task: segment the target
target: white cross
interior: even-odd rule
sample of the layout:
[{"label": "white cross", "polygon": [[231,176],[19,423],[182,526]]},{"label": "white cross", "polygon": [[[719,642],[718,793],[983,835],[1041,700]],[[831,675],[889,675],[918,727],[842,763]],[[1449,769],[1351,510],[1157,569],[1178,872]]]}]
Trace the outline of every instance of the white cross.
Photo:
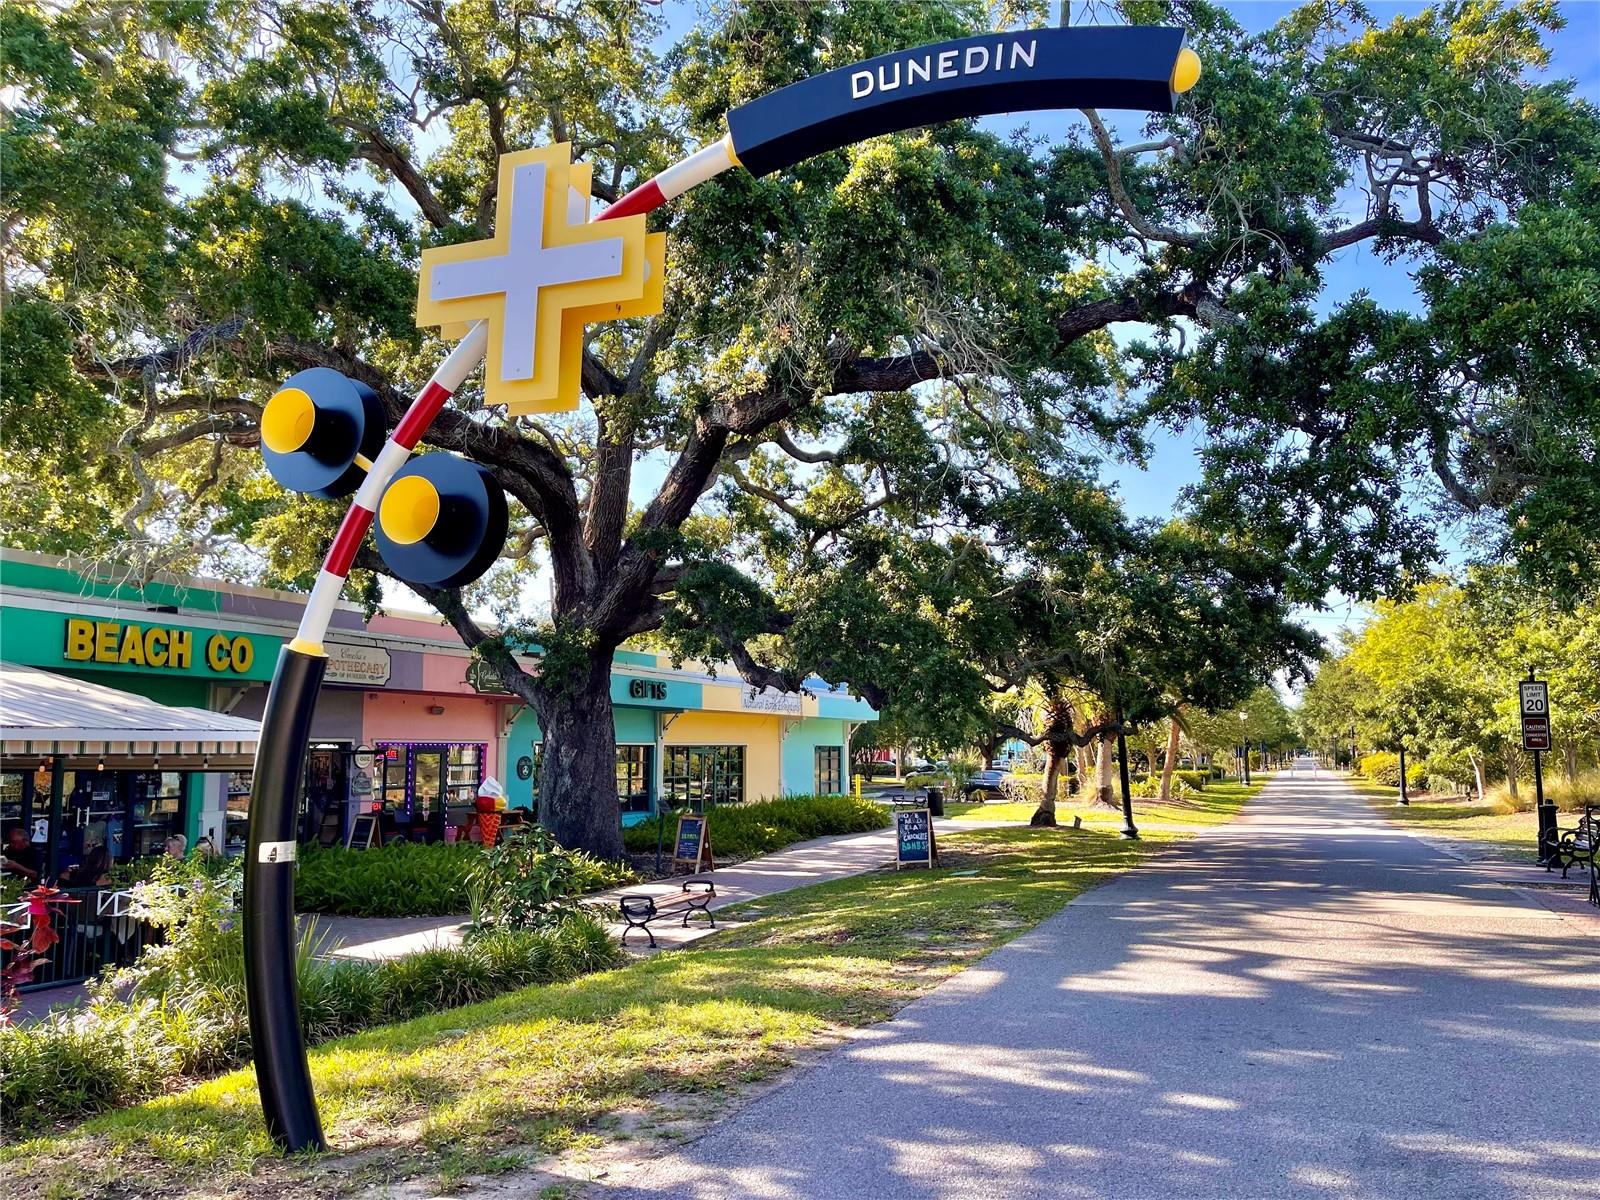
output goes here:
[{"label": "white cross", "polygon": [[[430,298],[439,302],[500,293],[504,295],[501,378],[508,381],[533,378],[539,290],[547,286],[615,277],[622,273],[623,243],[622,237],[545,247],[543,240],[546,164],[534,163],[517,167],[513,175],[508,246],[505,254],[434,266],[430,282]],[[569,198],[568,224],[576,224]]]}]

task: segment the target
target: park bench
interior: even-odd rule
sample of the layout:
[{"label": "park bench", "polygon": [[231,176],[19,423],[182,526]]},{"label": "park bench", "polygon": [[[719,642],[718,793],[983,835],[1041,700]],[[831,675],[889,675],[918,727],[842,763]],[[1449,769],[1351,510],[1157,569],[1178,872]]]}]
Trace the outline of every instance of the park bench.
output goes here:
[{"label": "park bench", "polygon": [[1560,865],[1563,878],[1567,878],[1569,869],[1575,865],[1583,864],[1588,866],[1590,873],[1589,901],[1600,907],[1600,866],[1597,862],[1597,848],[1600,844],[1600,816],[1593,807],[1586,807],[1584,814],[1572,828],[1557,828],[1557,843],[1555,853],[1547,866],[1547,870]]},{"label": "park bench", "polygon": [[626,926],[620,940],[625,944],[628,933],[637,928],[646,932],[651,947],[656,948],[657,944],[649,927],[650,921],[678,910],[682,910],[682,926],[687,928],[691,916],[700,913],[706,916],[712,928],[716,927],[715,919],[708,906],[716,894],[715,885],[711,880],[690,880],[683,881],[680,892],[663,896],[640,894],[624,895],[619,898],[619,909]]}]

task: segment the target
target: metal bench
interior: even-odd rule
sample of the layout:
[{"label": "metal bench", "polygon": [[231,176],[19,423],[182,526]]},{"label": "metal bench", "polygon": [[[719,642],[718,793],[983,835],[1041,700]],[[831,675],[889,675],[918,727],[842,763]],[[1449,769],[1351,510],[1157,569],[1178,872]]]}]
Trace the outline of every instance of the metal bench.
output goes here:
[{"label": "metal bench", "polygon": [[1597,862],[1597,849],[1600,845],[1600,816],[1593,807],[1586,807],[1584,815],[1570,828],[1557,828],[1557,842],[1555,850],[1547,865],[1547,871],[1559,864],[1563,878],[1567,878],[1569,869],[1575,865],[1587,865],[1590,872],[1589,902],[1600,907],[1600,866]]},{"label": "metal bench", "polygon": [[682,926],[687,928],[690,917],[698,913],[706,916],[712,928],[716,927],[715,919],[708,906],[717,893],[711,880],[687,880],[682,883],[680,893],[663,896],[635,894],[619,897],[619,909],[626,926],[620,939],[625,945],[628,934],[636,928],[645,931],[652,949],[658,946],[648,923],[662,915],[664,910],[682,910]]}]

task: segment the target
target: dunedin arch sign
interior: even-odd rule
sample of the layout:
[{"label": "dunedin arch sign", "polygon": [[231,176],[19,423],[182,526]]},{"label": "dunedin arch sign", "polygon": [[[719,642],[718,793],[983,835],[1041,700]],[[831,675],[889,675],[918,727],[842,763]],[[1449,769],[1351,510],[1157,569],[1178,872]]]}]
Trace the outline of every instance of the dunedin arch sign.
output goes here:
[{"label": "dunedin arch sign", "polygon": [[1119,108],[1159,112],[1173,111],[1176,96],[1198,80],[1199,60],[1186,46],[1183,29],[1127,26],[1045,29],[986,35],[896,52],[806,79],[730,111],[726,119],[738,162],[754,175],[764,175],[865,138],[949,120],[1021,111],[1089,107]]},{"label": "dunedin arch sign", "polygon": [[373,389],[325,367],[301,371],[270,399],[261,417],[262,454],[273,477],[292,490],[352,500],[320,570],[295,637],[280,653],[263,718],[253,782],[244,900],[246,987],[254,1063],[268,1132],[289,1152],[325,1147],[299,1020],[293,897],[295,803],[315,701],[330,664],[324,637],[347,576],[369,532],[391,573],[408,582],[450,589],[481,577],[499,554],[507,531],[507,501],[493,477],[478,465],[446,452],[414,455],[430,423],[479,364],[486,361],[485,396],[513,413],[567,411],[577,408],[584,330],[590,324],[662,311],[665,266],[665,234],[645,232],[644,215],[729,169],[765,175],[866,138],[955,119],[1017,111],[1095,107],[1168,112],[1201,75],[1181,28],[1093,26],[990,34],[899,51],[803,80],[729,111],[727,135],[666,168],[587,221],[592,171],[563,145],[522,150],[501,158],[494,238],[424,251],[419,278],[418,321],[457,343],[392,430]]}]

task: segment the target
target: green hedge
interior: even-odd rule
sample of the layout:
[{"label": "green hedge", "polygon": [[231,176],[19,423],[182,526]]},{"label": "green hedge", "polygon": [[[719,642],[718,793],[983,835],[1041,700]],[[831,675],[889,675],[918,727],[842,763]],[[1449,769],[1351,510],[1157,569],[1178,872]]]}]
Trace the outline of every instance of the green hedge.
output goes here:
[{"label": "green hedge", "polygon": [[[137,1102],[200,1076],[229,1068],[247,1059],[250,1050],[242,981],[214,956],[182,977],[168,981],[161,995],[118,1000],[105,988],[90,1006],[22,1026],[0,1026],[0,1104],[11,1128],[25,1131]],[[550,931],[493,931],[460,947],[431,949],[398,959],[376,962],[324,960],[303,952],[300,968],[302,1026],[310,1043],[487,999],[528,985],[557,983],[620,964],[622,955],[602,924],[590,916],[577,914]]]},{"label": "green hedge", "polygon": [[[781,799],[713,807],[709,823],[713,849],[719,860],[724,857],[742,859],[778,850],[798,842],[826,835],[862,832],[889,827],[891,820],[888,809],[874,801],[847,796],[794,796]],[[658,820],[653,819],[624,830],[624,841],[628,850],[637,854],[652,851],[657,847]],[[668,813],[662,843],[670,853],[676,829],[677,814]]]},{"label": "green hedge", "polygon": [[482,859],[482,848],[471,844],[421,843],[398,843],[368,850],[348,850],[342,847],[301,846],[295,885],[297,909],[304,912],[373,917],[438,916],[468,911],[468,882],[472,869]]},{"label": "green hedge", "polygon": [[[437,916],[468,913],[471,876],[484,860],[483,847],[469,843],[399,843],[366,851],[303,845],[300,851],[300,864],[296,879],[296,905],[300,912],[371,917]],[[624,867],[581,854],[572,856],[578,895],[633,881],[635,875]]]}]

